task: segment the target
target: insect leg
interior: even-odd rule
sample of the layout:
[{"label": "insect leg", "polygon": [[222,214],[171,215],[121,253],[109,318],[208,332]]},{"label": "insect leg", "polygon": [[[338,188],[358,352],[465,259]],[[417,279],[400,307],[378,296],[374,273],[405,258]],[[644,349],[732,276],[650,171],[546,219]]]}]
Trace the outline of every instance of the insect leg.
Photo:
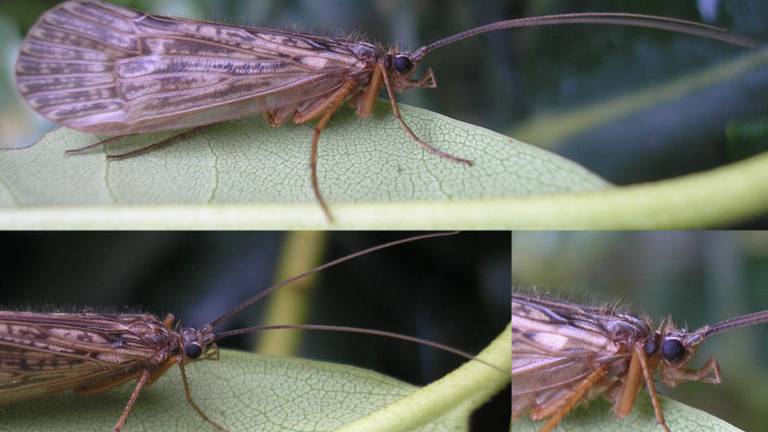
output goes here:
[{"label": "insect leg", "polygon": [[694,370],[690,369],[686,370],[671,370],[667,372],[669,375],[663,382],[668,385],[673,387],[684,381],[699,381],[712,384],[717,384],[721,383],[721,373],[719,365],[714,357],[710,357],[703,367]]},{"label": "insect leg", "polygon": [[473,162],[472,161],[454,156],[446,152],[442,151],[420,139],[407,124],[401,116],[396,100],[395,96],[383,65],[380,64],[376,67],[380,68],[381,72],[390,102],[394,116],[407,134],[423,148],[430,153],[438,155],[438,156],[455,162],[472,166]]},{"label": "insect leg", "polygon": [[264,119],[270,126],[275,127],[280,125],[280,124],[276,119],[276,115],[272,112],[266,111],[262,113],[262,115]]},{"label": "insect leg", "polygon": [[223,432],[227,432],[227,429],[217,423],[209,418],[204,412],[194,401],[192,397],[191,390],[188,381],[183,362],[183,359],[177,358],[176,362],[179,366],[180,371],[184,388],[185,396],[186,400],[192,407],[199,416],[210,425],[217,431]]},{"label": "insect leg", "polygon": [[634,405],[642,383],[643,377],[642,363],[640,357],[645,352],[634,350],[630,362],[629,369],[626,375],[626,379],[621,387],[621,391],[614,405],[614,411],[617,417],[622,418],[626,417],[631,411]]},{"label": "insect leg", "polygon": [[362,118],[370,116],[377,98],[382,82],[382,72],[380,68],[375,68],[372,74],[371,80],[364,92],[357,106],[357,114]]},{"label": "insect leg", "polygon": [[692,379],[707,383],[717,384],[721,383],[720,369],[718,364],[714,357],[710,357],[703,367],[694,371],[686,371],[686,377],[693,377],[687,379]]},{"label": "insect leg", "polygon": [[176,140],[187,138],[192,136],[199,131],[212,125],[212,124],[195,127],[186,131],[174,135],[158,142],[133,150],[124,153],[108,155],[107,160],[114,160],[123,159],[143,154],[166,145]]},{"label": "insect leg", "polygon": [[665,421],[656,390],[651,368],[648,365],[643,348],[642,343],[636,343],[634,347],[633,360],[635,356],[639,359],[645,381],[657,421],[666,432],[671,432]]},{"label": "insect leg", "polygon": [[124,138],[129,137],[136,134],[131,134],[127,135],[120,135],[113,137],[108,138],[86,146],[74,149],[66,150],[64,154],[69,155],[79,154],[97,147],[101,147],[113,142],[120,140]]},{"label": "insect leg", "polygon": [[151,385],[158,379],[167,372],[167,370],[177,363],[178,359],[169,358],[162,364],[157,368],[153,370],[152,374],[149,379],[147,385]]},{"label": "insect leg", "polygon": [[540,430],[540,432],[551,432],[562,420],[579,402],[587,391],[608,373],[608,368],[604,365],[596,369],[575,387],[567,398],[560,407]]},{"label": "insect leg", "polygon": [[124,426],[131,411],[136,401],[139,394],[149,379],[152,374],[152,370],[148,369],[145,369],[142,374],[135,387],[120,417],[115,425],[113,429],[114,432],[120,432]]},{"label": "insect leg", "polygon": [[433,69],[429,68],[426,75],[421,78],[415,85],[416,87],[421,88],[427,88],[432,89],[437,88],[436,80],[434,74]]},{"label": "insect leg", "polygon": [[300,116],[298,114],[294,118],[295,123],[300,124],[313,119],[322,113],[318,122],[314,127],[314,131],[311,144],[311,150],[310,163],[312,187],[316,198],[320,205],[328,220],[332,222],[333,218],[327,205],[324,200],[320,191],[317,175],[318,144],[320,135],[327,125],[333,115],[339,107],[355,89],[358,84],[355,80],[350,80],[345,83],[321,105],[315,107],[312,111]]}]

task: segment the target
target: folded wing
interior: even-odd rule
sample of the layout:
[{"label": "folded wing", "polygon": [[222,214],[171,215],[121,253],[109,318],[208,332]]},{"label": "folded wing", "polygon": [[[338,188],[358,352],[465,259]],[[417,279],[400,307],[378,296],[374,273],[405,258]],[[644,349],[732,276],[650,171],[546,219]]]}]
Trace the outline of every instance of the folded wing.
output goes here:
[{"label": "folded wing", "polygon": [[68,1],[46,12],[31,29],[22,46],[16,67],[17,88],[34,110],[56,123],[81,131],[115,135],[198,126],[295,105],[298,110],[302,102],[326,96],[341,86],[346,79],[364,77],[365,64],[359,60],[351,45],[341,41],[264,29],[239,27],[201,21],[163,18],[95,1]]},{"label": "folded wing", "polygon": [[[125,314],[111,315],[72,313],[45,313],[0,311],[0,405],[41,395],[85,388],[95,385],[118,381],[136,375],[146,368],[151,368],[163,360],[163,338],[167,336],[163,323],[151,314]],[[149,340],[161,342],[153,347]],[[149,334],[160,337],[145,338]]]},{"label": "folded wing", "polygon": [[[571,393],[575,387],[601,365],[621,368],[621,363],[627,361],[629,357],[612,339],[609,333],[600,329],[599,316],[579,314],[572,304],[559,309],[544,301],[539,302],[536,298],[513,294],[512,307],[512,418],[527,414],[536,419],[545,418],[558,408]],[[586,397],[591,399],[617,381],[615,376],[606,376]]]}]

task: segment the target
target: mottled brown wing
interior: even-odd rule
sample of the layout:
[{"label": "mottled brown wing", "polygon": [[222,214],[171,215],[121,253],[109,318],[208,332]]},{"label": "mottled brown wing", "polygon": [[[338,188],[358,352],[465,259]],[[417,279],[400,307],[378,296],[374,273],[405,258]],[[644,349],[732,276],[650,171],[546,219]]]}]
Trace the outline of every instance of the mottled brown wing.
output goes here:
[{"label": "mottled brown wing", "polygon": [[329,95],[351,77],[365,81],[365,63],[359,58],[375,54],[371,45],[255,28],[238,27],[215,23],[155,16],[96,1],[67,1],[45,13],[30,30],[22,45],[16,68],[17,88],[34,110],[54,122],[80,131],[116,135],[183,128],[218,122],[290,106],[301,109],[301,103]]},{"label": "mottled brown wing", "polygon": [[41,395],[79,389],[129,376],[162,360],[158,348],[168,342],[168,331],[157,317],[147,314],[122,314],[108,315],[84,313],[47,313],[0,311],[0,405]]},{"label": "mottled brown wing", "polygon": [[[512,417],[516,418],[533,410],[545,412],[561,403],[577,384],[586,378],[599,365],[625,361],[629,357],[620,350],[604,327],[605,317],[601,317],[593,308],[588,314],[578,310],[575,305],[557,303],[513,293],[512,308]],[[609,384],[612,378],[608,377],[602,382],[603,388]]]}]

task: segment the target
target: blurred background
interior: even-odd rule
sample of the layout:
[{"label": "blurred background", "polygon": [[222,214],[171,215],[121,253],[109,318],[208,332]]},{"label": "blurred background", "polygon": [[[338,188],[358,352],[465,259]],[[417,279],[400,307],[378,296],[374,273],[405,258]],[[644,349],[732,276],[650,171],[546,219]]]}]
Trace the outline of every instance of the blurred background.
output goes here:
[{"label": "blurred background", "polygon": [[[13,308],[70,307],[84,306],[107,311],[148,311],[161,316],[171,312],[186,326],[202,326],[274,282],[310,269],[317,264],[388,241],[409,237],[414,233],[163,233],[0,233],[0,305]],[[268,312],[272,322],[344,325],[378,329],[439,341],[475,354],[492,341],[509,323],[510,233],[463,233],[452,237],[424,240],[373,253],[320,273],[311,287],[305,287],[297,297],[282,299],[279,308],[269,303],[277,297],[290,291],[282,289],[224,324],[220,330],[262,324]],[[372,369],[418,386],[429,383],[462,364],[464,359],[419,345],[374,336],[305,331],[295,353],[291,347],[295,332],[276,331],[263,333],[272,337],[270,352],[341,363]],[[474,414],[472,431],[509,429],[509,389]],[[238,349],[254,349],[254,337],[224,339],[222,347]],[[294,268],[284,275],[276,275],[277,268],[285,268],[286,262]]]},{"label": "blurred background", "polygon": [[[513,239],[513,286],[524,291],[536,286],[540,292],[577,303],[599,305],[615,302],[631,307],[636,314],[649,316],[656,325],[669,314],[677,325],[694,329],[739,315],[768,309],[768,232],[662,232],[640,233],[515,233]],[[692,382],[684,383],[674,389],[662,388],[663,394],[721,418],[746,431],[764,430],[768,420],[768,391],[768,325],[762,324],[713,336],[702,344],[690,367],[700,368],[712,354],[721,365],[723,383],[719,385]]]},{"label": "blurred background", "polygon": [[[665,178],[715,167],[767,150],[768,141],[768,77],[764,49],[752,51],[694,37],[653,30],[607,26],[583,25],[496,32],[446,47],[427,55],[421,68],[434,67],[439,87],[435,90],[411,90],[401,100],[553,150],[580,163],[614,183],[627,184]],[[563,2],[548,0],[489,0],[484,2],[423,0],[259,0],[114,0],[119,4],[167,15],[211,19],[241,24],[302,30],[333,36],[361,34],[371,41],[411,49],[474,26],[508,18],[567,12],[608,11],[645,13],[692,20],[728,28],[732,32],[762,41],[768,40],[768,3],[762,0],[727,1],[703,0],[687,2],[586,0]],[[21,38],[41,13],[59,2],[55,0],[3,0],[0,4],[0,144],[4,147],[30,146],[42,132],[52,127],[27,108],[16,93],[13,81],[13,66]],[[753,226],[768,226],[764,217],[744,223]]]}]

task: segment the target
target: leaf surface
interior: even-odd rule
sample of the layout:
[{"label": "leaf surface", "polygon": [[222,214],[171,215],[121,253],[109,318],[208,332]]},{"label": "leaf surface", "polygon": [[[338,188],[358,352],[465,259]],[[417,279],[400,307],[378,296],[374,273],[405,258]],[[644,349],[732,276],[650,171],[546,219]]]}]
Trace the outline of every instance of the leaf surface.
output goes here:
[{"label": "leaf surface", "polygon": [[[556,431],[561,432],[664,432],[656,421],[652,407],[646,395],[641,393],[631,414],[622,420],[617,418],[611,413],[612,406],[603,399],[596,400],[587,406],[578,408],[567,416]],[[710,414],[671,399],[661,397],[665,418],[672,432],[741,432],[741,430]],[[538,432],[545,422],[534,422],[526,418],[512,422],[511,432]]]},{"label": "leaf surface", "polygon": [[[233,205],[257,209],[299,205],[310,222],[325,222],[312,193],[309,176],[309,151],[312,128],[308,125],[288,125],[272,129],[258,116],[215,125],[177,143],[126,159],[109,161],[101,150],[65,157],[64,150],[83,147],[99,140],[95,136],[61,128],[49,133],[37,144],[27,149],[0,151],[0,206],[9,210],[9,217],[14,216],[13,210],[65,207],[72,211],[94,209],[118,214],[131,209],[161,209],[168,206],[184,205],[185,210],[176,213],[181,220],[198,210]],[[424,140],[454,155],[472,160],[475,165],[468,167],[436,156],[425,151],[403,132],[391,114],[387,103],[381,102],[371,119],[358,119],[350,109],[339,112],[321,136],[319,162],[319,185],[332,209],[347,205],[359,210],[383,203],[441,203],[459,200],[479,200],[603,189],[609,184],[582,167],[561,157],[494,132],[454,120],[426,110],[404,106],[403,114],[407,121]],[[172,134],[164,133],[130,137],[109,146],[107,151],[113,154],[147,146]],[[280,224],[285,222],[283,214],[275,210],[264,223]],[[373,216],[369,222],[376,225],[377,219]]]},{"label": "leaf surface", "polygon": [[[219,361],[201,361],[188,366],[187,373],[195,400],[208,416],[232,431],[257,430],[261,432],[332,431],[347,423],[412,393],[416,387],[372,371],[343,365],[294,358],[262,356],[235,351],[223,350]],[[133,385],[127,384],[116,390],[93,396],[64,394],[21,402],[3,407],[0,431],[108,431],[113,427],[130,395]],[[212,431],[185,401],[182,383],[178,368],[174,367],[156,383],[142,392],[124,431]],[[466,419],[459,415],[452,415],[425,426],[418,431],[465,431]]]}]

